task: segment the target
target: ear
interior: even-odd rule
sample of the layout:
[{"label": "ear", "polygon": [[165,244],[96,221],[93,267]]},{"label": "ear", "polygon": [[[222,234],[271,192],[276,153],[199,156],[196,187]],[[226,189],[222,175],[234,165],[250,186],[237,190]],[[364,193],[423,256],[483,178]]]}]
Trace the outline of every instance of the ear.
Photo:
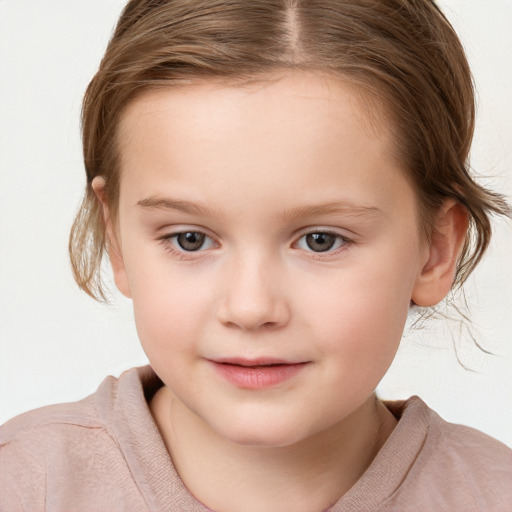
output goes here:
[{"label": "ear", "polygon": [[428,248],[428,258],[415,283],[412,295],[412,300],[416,305],[424,307],[432,306],[440,302],[449,292],[453,284],[458,259],[466,237],[469,222],[467,210],[459,203],[453,199],[447,199],[439,211]]},{"label": "ear", "polygon": [[109,206],[106,198],[105,189],[106,181],[102,176],[98,176],[93,179],[91,185],[96,195],[102,206],[103,216],[107,238],[107,249],[113,272],[116,285],[120,292],[127,297],[131,299],[131,294],[129,286],[125,267],[120,246],[115,227],[113,224]]}]

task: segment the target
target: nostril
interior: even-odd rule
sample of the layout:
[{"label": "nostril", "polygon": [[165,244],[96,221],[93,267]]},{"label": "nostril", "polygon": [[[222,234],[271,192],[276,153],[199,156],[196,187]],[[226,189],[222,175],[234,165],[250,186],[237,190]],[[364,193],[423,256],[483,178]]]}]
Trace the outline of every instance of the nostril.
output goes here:
[{"label": "nostril", "polygon": [[276,308],[271,312],[259,315],[247,312],[243,313],[239,311],[227,310],[219,314],[219,321],[228,327],[240,329],[244,331],[265,330],[270,330],[278,328],[286,324],[289,316],[287,313],[277,313]]},{"label": "nostril", "polygon": [[232,275],[232,280],[223,283],[226,287],[223,295],[220,300],[217,318],[223,324],[230,327],[236,327],[245,331],[250,331],[258,329],[265,330],[275,329],[287,323],[290,315],[286,297],[278,283],[271,280],[269,275],[257,270],[259,266],[252,265],[244,271],[239,271]]},{"label": "nostril", "polygon": [[241,321],[239,319],[238,323],[233,321],[223,322],[227,327],[241,329],[245,331],[251,331],[260,329],[265,330],[270,330],[277,327],[279,324],[276,322],[262,322],[264,323]]}]

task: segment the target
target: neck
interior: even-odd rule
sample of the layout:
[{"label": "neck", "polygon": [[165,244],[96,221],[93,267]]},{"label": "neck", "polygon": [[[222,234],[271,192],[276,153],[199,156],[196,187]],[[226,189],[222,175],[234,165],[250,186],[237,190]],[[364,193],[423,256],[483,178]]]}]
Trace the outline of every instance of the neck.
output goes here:
[{"label": "neck", "polygon": [[360,478],[396,425],[396,420],[391,414],[373,395],[360,407],[348,417],[316,435],[289,446],[277,447],[245,446],[233,443],[217,435],[198,417],[191,412],[164,387],[160,389],[151,402],[150,408],[181,479],[192,494],[211,509],[232,512],[242,510],[249,512],[264,511],[289,511],[306,512],[324,510],[338,500]]}]

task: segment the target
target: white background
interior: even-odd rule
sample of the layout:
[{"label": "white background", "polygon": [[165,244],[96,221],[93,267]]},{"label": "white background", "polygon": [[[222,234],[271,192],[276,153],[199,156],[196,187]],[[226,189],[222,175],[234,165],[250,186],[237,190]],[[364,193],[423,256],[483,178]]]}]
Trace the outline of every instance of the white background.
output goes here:
[{"label": "white background", "polygon": [[[136,336],[129,300],[116,295],[112,306],[99,305],[77,289],[72,279],[67,256],[67,235],[85,184],[79,134],[79,108],[83,93],[98,64],[124,0],[0,0],[0,423],[21,412],[47,404],[77,400],[93,392],[107,374],[119,375],[126,368],[147,363]],[[478,340],[496,355],[487,356],[472,347],[467,330],[458,333],[458,325],[435,320],[425,329],[407,334],[391,369],[378,390],[383,398],[404,398],[416,393],[448,420],[474,426],[512,446],[512,223],[498,222],[492,248],[466,289]],[[512,47],[512,0],[444,0],[439,2],[459,33],[469,55],[479,93],[478,124],[471,164],[484,176],[483,183],[512,197],[512,66],[510,58]],[[468,372],[458,364],[454,349],[454,339],[463,361],[477,371]]]}]

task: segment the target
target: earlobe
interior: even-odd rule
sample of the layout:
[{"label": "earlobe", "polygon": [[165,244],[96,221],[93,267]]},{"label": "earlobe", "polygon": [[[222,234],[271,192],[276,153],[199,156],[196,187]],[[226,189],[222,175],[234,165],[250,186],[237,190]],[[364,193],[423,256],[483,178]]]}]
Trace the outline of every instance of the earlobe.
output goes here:
[{"label": "earlobe", "polygon": [[127,297],[131,299],[131,294],[128,282],[125,266],[117,236],[113,224],[109,206],[105,193],[105,180],[102,176],[98,176],[93,179],[91,185],[97,197],[101,204],[107,239],[107,250],[113,272],[116,285],[120,292]]},{"label": "earlobe", "polygon": [[428,249],[428,258],[416,280],[412,295],[412,300],[417,306],[427,307],[435,305],[445,298],[453,284],[458,259],[466,237],[468,226],[468,212],[462,205],[453,199],[449,199],[444,203],[439,212],[435,227],[432,233]]}]

